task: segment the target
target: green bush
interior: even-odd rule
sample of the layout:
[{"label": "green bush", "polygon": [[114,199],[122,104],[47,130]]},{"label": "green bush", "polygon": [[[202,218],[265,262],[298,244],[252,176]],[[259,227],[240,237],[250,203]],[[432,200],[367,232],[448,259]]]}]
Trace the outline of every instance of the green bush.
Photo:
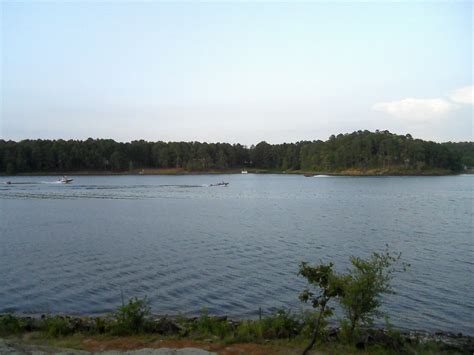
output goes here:
[{"label": "green bush", "polygon": [[[306,311],[302,311],[300,317],[300,321],[301,323],[298,337],[299,336],[302,339],[310,339],[314,334],[318,318],[319,318],[319,313],[317,312]],[[318,330],[317,337],[322,340],[327,334],[326,327],[327,329],[327,322],[324,318],[320,318],[320,326]]]},{"label": "green bush", "polygon": [[[345,314],[346,318],[341,324],[340,338],[344,341],[350,343],[360,337],[360,325],[372,325],[373,318],[381,316],[380,308],[383,294],[392,293],[391,283],[393,274],[396,270],[395,265],[400,259],[400,254],[393,255],[387,249],[381,253],[374,252],[369,258],[350,257],[351,267],[346,274],[336,273],[333,269],[333,263],[312,266],[304,262],[300,264],[299,274],[307,279],[308,285],[299,296],[301,301],[311,303],[314,308],[318,309],[319,314],[314,326],[312,340],[303,353],[305,354],[313,347],[320,333],[320,329],[324,329],[324,319],[333,315],[333,309],[330,305],[331,300],[337,300]],[[404,264],[403,270],[409,265]]]},{"label": "green bush", "polygon": [[[339,276],[340,285],[343,291],[338,300],[346,316],[349,323],[349,329],[347,329],[347,337],[354,339],[358,338],[357,332],[361,325],[371,326],[374,318],[384,315],[379,309],[382,303],[382,295],[393,293],[391,285],[393,274],[396,271],[395,264],[399,261],[401,254],[392,255],[387,249],[382,253],[375,252],[369,257],[364,259],[359,257],[350,257],[351,267],[346,274]],[[403,263],[403,270],[407,265]]]},{"label": "green bush", "polygon": [[91,328],[91,333],[96,333],[103,334],[108,332],[111,330],[111,326],[110,321],[100,317],[96,317],[94,321],[94,325],[92,329]]},{"label": "green bush", "polygon": [[42,330],[48,337],[59,337],[68,335],[73,333],[73,329],[68,319],[60,316],[48,316],[43,319]]},{"label": "green bush", "polygon": [[354,340],[360,338],[361,334],[361,332],[359,326],[357,325],[353,327],[352,328],[351,323],[348,319],[344,319],[340,321],[340,329],[338,333],[338,338],[340,342],[347,345],[355,343],[354,342]]},{"label": "green bush", "polygon": [[239,323],[235,332],[234,340],[238,342],[257,342],[263,339],[263,325],[262,327],[263,322],[261,321],[244,320]]},{"label": "green bush", "polygon": [[291,312],[283,309],[278,310],[275,314],[271,315],[259,320],[244,320],[236,324],[229,323],[226,319],[218,318],[209,316],[205,308],[198,319],[194,321],[189,321],[181,317],[177,321],[184,330],[184,335],[190,334],[195,337],[201,338],[216,337],[229,342],[259,342],[265,339],[290,339],[298,336],[305,325],[302,318],[292,314]]},{"label": "green bush", "polygon": [[300,331],[301,327],[301,323],[296,316],[295,316],[288,310],[283,309],[279,309],[274,315],[266,317],[261,321],[262,325],[262,330],[264,338],[286,338],[290,339],[296,336]]},{"label": "green bush", "polygon": [[331,301],[342,295],[343,289],[341,286],[340,278],[337,273],[333,270],[333,263],[323,264],[312,266],[303,261],[300,265],[298,274],[306,279],[308,283],[306,287],[299,296],[300,300],[306,303],[310,303],[317,311],[318,316],[314,318],[313,332],[311,337],[311,341],[303,351],[303,355],[307,354],[313,347],[323,330],[326,323],[325,319],[333,315],[333,307],[331,307]]},{"label": "green bush", "polygon": [[200,317],[191,326],[191,331],[195,336],[206,337],[211,336],[215,336],[221,339],[231,335],[233,330],[232,327],[226,319],[217,318],[209,316],[207,309],[202,309]]},{"label": "green bush", "polygon": [[289,310],[281,309],[274,314],[266,317],[260,320],[244,320],[239,323],[235,332],[235,340],[242,342],[259,342],[266,339],[291,339],[300,335],[303,329],[307,326],[303,317],[299,317],[293,314]]},{"label": "green bush", "polygon": [[146,331],[149,324],[148,318],[150,315],[150,310],[149,303],[147,298],[139,299],[135,297],[129,300],[127,304],[124,304],[116,310],[115,316],[116,322],[111,327],[111,333],[115,335],[127,335],[141,333]]},{"label": "green bush", "polygon": [[9,315],[0,316],[0,335],[7,335],[20,333],[23,329],[23,322],[18,318],[14,316],[9,314]]}]

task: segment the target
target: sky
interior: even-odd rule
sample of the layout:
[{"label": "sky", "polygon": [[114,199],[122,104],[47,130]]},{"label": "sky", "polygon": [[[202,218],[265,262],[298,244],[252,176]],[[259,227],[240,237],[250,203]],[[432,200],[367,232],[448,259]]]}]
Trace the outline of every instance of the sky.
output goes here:
[{"label": "sky", "polygon": [[273,143],[326,139],[332,134],[379,129],[436,141],[473,141],[473,5],[472,1],[350,2],[242,2],[60,1],[33,1],[25,2],[3,0],[0,5],[0,139],[67,139],[110,138],[120,141],[144,140],[225,142],[252,145],[264,140]]}]

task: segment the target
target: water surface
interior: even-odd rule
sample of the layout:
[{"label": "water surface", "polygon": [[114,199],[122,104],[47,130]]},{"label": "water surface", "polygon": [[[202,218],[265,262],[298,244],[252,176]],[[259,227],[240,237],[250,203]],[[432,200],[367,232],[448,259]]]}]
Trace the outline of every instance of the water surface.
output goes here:
[{"label": "water surface", "polygon": [[[301,306],[297,297],[305,282],[296,276],[299,261],[334,261],[340,271],[345,269],[349,255],[365,256],[389,244],[391,249],[402,252],[403,261],[412,264],[408,272],[396,275],[395,284],[397,294],[388,297],[386,308],[394,324],[401,327],[462,332],[474,335],[474,247],[472,223],[473,176],[423,177],[324,177],[308,178],[290,175],[247,175],[155,176],[77,176],[71,185],[55,184],[56,177],[8,177],[12,185],[0,184],[0,312],[36,313],[57,312],[76,314],[101,314],[112,311],[120,304],[121,292],[127,297],[148,295],[155,313],[196,314],[205,306],[210,313],[238,316],[255,316],[259,307],[268,313],[283,305],[298,311]],[[228,187],[209,187],[222,179],[231,183]]]}]

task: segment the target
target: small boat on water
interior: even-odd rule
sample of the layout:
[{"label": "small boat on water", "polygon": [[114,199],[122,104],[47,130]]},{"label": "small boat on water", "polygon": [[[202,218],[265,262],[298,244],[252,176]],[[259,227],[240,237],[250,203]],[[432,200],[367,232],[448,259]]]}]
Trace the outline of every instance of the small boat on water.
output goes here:
[{"label": "small boat on water", "polygon": [[243,170],[242,169],[241,174],[248,174],[248,171],[247,170]]},{"label": "small boat on water", "polygon": [[229,185],[229,183],[227,182],[223,182],[224,181],[214,184],[209,185],[212,186],[223,186],[225,187]]},{"label": "small boat on water", "polygon": [[58,178],[58,182],[65,184],[71,183],[73,180],[73,179],[66,177],[68,176],[63,176],[62,178]]}]

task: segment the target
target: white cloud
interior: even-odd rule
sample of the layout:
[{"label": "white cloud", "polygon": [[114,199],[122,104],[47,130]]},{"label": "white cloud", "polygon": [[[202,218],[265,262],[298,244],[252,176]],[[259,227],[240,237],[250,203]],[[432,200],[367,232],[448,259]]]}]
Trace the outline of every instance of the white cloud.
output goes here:
[{"label": "white cloud", "polygon": [[465,104],[474,104],[474,86],[467,86],[454,91],[453,91],[449,97],[453,102]]},{"label": "white cloud", "polygon": [[417,122],[422,122],[445,117],[451,112],[460,108],[464,105],[469,104],[474,105],[474,86],[472,85],[455,90],[449,94],[447,98],[432,98],[426,99],[408,98],[400,100],[375,103],[371,108],[375,111],[383,112],[400,119]]},{"label": "white cloud", "polygon": [[377,103],[373,105],[372,109],[380,112],[384,112],[400,119],[415,121],[425,121],[438,118],[441,118],[445,116],[450,112],[458,108],[458,106],[444,99],[439,98],[423,99],[408,98],[400,100]]}]

